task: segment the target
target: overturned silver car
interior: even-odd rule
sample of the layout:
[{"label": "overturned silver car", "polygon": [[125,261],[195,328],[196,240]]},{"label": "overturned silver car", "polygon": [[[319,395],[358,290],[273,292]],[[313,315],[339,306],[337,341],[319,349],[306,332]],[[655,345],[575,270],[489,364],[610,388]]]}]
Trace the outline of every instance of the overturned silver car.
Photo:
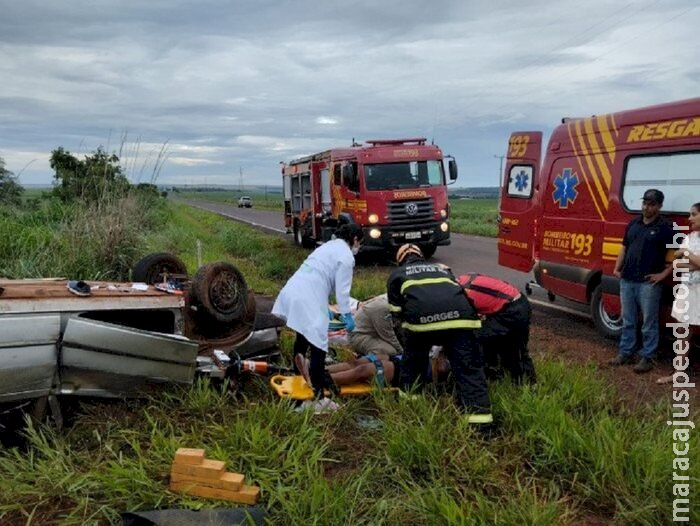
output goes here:
[{"label": "overturned silver car", "polygon": [[221,362],[215,359],[214,352],[235,353],[243,357],[276,353],[281,320],[270,314],[271,298],[255,295],[249,291],[242,275],[233,265],[223,262],[204,265],[190,281],[181,262],[170,254],[156,254],[146,257],[133,268],[134,283],[80,282],[80,287],[64,279],[18,280],[0,280],[0,403],[67,395],[120,397],[140,395],[171,383],[191,384],[197,373],[223,377]]}]

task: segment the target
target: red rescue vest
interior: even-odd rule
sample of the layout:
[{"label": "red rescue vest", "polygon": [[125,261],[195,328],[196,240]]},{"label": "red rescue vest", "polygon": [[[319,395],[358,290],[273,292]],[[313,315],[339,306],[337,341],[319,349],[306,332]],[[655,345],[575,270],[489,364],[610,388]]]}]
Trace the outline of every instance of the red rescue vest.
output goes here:
[{"label": "red rescue vest", "polygon": [[518,289],[509,283],[493,277],[476,273],[469,273],[464,275],[460,275],[457,280],[463,288],[466,294],[480,315],[489,315],[497,312],[520,295]]}]

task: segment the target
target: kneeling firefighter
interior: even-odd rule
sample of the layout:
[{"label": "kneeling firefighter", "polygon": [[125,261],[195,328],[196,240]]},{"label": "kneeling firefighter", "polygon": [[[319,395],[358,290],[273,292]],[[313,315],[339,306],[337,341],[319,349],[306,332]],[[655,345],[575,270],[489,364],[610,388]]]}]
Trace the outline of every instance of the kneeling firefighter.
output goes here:
[{"label": "kneeling firefighter", "polygon": [[396,261],[399,267],[392,272],[387,283],[389,309],[402,327],[405,341],[400,383],[406,388],[417,381],[425,383],[424,373],[428,368],[430,349],[435,345],[442,345],[454,375],[456,402],[465,413],[468,423],[490,427],[493,421],[482,352],[474,333],[481,325],[477,312],[464,294],[462,287],[449,269],[437,263],[433,264],[426,262],[419,247],[413,244],[404,244],[397,250]]},{"label": "kneeling firefighter", "polygon": [[476,334],[485,356],[487,377],[496,379],[502,377],[504,369],[510,374],[512,381],[518,384],[525,382],[531,384],[537,383],[534,365],[528,351],[529,330],[532,310],[528,299],[516,287],[509,283],[494,277],[477,273],[468,273],[457,277],[469,299],[482,319],[482,326]]}]

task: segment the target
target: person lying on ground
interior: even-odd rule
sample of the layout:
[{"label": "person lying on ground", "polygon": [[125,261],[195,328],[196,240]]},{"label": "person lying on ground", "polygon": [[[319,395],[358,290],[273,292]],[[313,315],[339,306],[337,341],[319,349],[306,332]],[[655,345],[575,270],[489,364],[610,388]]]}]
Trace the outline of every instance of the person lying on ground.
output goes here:
[{"label": "person lying on ground", "polygon": [[[327,371],[336,386],[352,385],[376,382],[379,386],[400,387],[401,355],[375,355],[371,353],[368,355],[351,361],[334,364],[327,366]],[[445,379],[450,370],[450,364],[442,352],[437,352],[434,357],[430,368],[426,373],[427,378],[437,381]],[[309,365],[309,360],[298,353],[295,357],[295,364],[310,386]]]}]

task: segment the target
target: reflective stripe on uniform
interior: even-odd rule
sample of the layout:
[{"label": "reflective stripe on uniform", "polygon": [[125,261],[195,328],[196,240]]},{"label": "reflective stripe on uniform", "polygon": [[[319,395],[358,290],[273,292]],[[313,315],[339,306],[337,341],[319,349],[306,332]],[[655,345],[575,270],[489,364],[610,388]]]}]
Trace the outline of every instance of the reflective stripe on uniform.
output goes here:
[{"label": "reflective stripe on uniform", "polygon": [[392,304],[388,304],[388,310],[391,312],[401,312],[402,310],[401,306],[394,305]]},{"label": "reflective stripe on uniform", "polygon": [[454,320],[449,320],[424,324],[413,324],[406,322],[404,322],[400,325],[405,329],[415,332],[427,332],[435,330],[460,329],[477,329],[481,328],[481,320],[456,319]]},{"label": "reflective stripe on uniform", "polygon": [[447,277],[442,278],[429,278],[410,280],[406,280],[402,285],[400,291],[403,294],[406,289],[412,286],[419,285],[428,285],[445,283],[453,285],[461,288],[461,286],[452,279]]},{"label": "reflective stripe on uniform", "polygon": [[471,414],[466,416],[467,423],[474,424],[487,424],[493,422],[493,418],[492,414]]}]

